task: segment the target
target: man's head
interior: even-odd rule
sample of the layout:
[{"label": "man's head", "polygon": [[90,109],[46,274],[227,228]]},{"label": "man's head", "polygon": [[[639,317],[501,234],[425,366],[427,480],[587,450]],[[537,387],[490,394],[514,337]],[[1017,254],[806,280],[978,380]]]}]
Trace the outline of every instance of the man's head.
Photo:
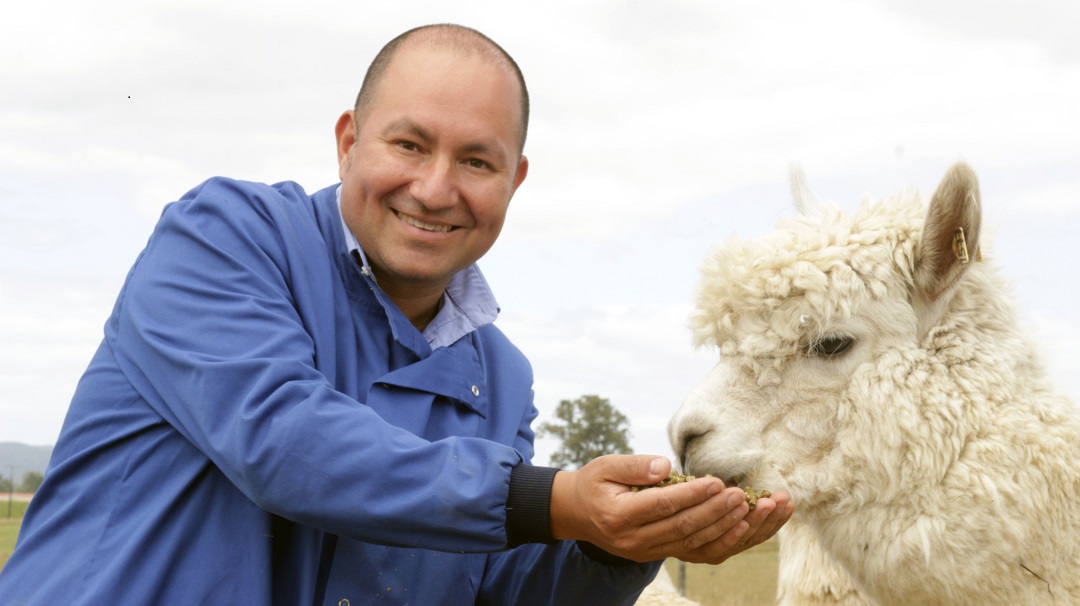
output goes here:
[{"label": "man's head", "polygon": [[346,111],[339,119],[336,128],[343,217],[362,247],[382,288],[401,305],[400,296],[428,297],[442,292],[452,275],[479,259],[495,241],[500,232],[511,197],[527,175],[528,161],[521,153],[525,131],[527,104],[521,73],[505,53],[482,35],[463,27],[442,25],[414,30],[394,40],[391,52],[383,51],[369,72],[355,110]]},{"label": "man's head", "polygon": [[449,24],[438,24],[418,27],[402,33],[385,45],[370,64],[355,102],[354,111],[357,120],[362,122],[382,80],[397,50],[411,42],[419,42],[456,51],[465,54],[475,54],[508,68],[514,74],[520,88],[521,124],[521,146],[519,151],[523,150],[528,128],[530,105],[528,90],[522,72],[514,59],[500,46],[482,33],[464,26]]}]

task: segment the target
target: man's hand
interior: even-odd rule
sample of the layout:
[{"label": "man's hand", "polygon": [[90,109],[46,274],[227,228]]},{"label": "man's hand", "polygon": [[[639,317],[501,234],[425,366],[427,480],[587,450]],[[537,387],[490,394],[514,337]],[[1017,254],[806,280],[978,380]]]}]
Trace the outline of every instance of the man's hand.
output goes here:
[{"label": "man's hand", "polygon": [[630,486],[655,484],[668,476],[671,465],[666,458],[644,455],[610,455],[597,458],[575,472],[558,472],[554,479],[551,500],[551,525],[554,538],[585,540],[615,555],[641,562],[673,557],[689,562],[718,564],[731,556],[768,539],[791,517],[793,509],[789,494],[781,492],[759,499],[751,513],[742,490],[735,487],[727,488],[719,478],[699,478],[689,482],[649,490],[631,491]]}]

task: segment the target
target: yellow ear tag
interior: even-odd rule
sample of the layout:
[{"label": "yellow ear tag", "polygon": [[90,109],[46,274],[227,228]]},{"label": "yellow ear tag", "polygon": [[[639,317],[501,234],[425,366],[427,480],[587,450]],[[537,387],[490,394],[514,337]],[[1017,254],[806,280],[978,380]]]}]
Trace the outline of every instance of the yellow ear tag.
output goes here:
[{"label": "yellow ear tag", "polygon": [[954,254],[959,261],[963,264],[967,264],[969,261],[968,249],[964,233],[964,229],[962,227],[958,227],[954,233],[953,248]]}]

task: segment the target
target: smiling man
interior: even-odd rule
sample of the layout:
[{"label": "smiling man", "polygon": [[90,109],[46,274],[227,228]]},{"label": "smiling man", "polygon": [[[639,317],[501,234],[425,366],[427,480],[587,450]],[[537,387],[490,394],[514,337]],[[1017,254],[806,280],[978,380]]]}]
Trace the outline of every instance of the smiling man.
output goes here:
[{"label": "smiling man", "polygon": [[493,244],[500,233],[511,197],[527,175],[528,161],[522,154],[527,106],[517,101],[526,94],[508,59],[482,41],[435,37],[432,44],[414,44],[398,49],[371,91],[366,87],[354,110],[341,115],[336,128],[341,181],[341,210],[346,223],[361,245],[380,286],[420,330],[427,325],[453,274],[475,263]]},{"label": "smiling man", "polygon": [[168,206],[127,278],[97,351],[73,398],[44,483],[30,506],[15,552],[0,575],[0,604],[630,604],[669,556],[714,564],[773,535],[792,513],[787,495],[762,500],[749,513],[741,491],[710,478],[656,490],[630,491],[666,477],[671,463],[657,456],[606,456],[575,472],[532,466],[532,374],[526,359],[493,324],[499,309],[476,263],[498,237],[512,196],[526,176],[527,89],[515,62],[491,40],[466,27],[443,25],[410,30],[387,45],[370,67],[354,109],[343,113],[336,126],[340,183],[310,195],[293,183],[266,185],[215,177]]}]

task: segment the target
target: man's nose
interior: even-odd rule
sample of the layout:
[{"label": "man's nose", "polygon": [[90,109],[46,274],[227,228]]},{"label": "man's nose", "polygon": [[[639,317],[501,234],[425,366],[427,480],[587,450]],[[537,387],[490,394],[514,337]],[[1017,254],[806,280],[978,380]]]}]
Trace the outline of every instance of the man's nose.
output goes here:
[{"label": "man's nose", "polygon": [[433,157],[418,168],[409,188],[410,195],[424,206],[426,210],[433,211],[447,208],[455,204],[458,194],[454,171],[455,165],[453,161],[445,158]]}]

